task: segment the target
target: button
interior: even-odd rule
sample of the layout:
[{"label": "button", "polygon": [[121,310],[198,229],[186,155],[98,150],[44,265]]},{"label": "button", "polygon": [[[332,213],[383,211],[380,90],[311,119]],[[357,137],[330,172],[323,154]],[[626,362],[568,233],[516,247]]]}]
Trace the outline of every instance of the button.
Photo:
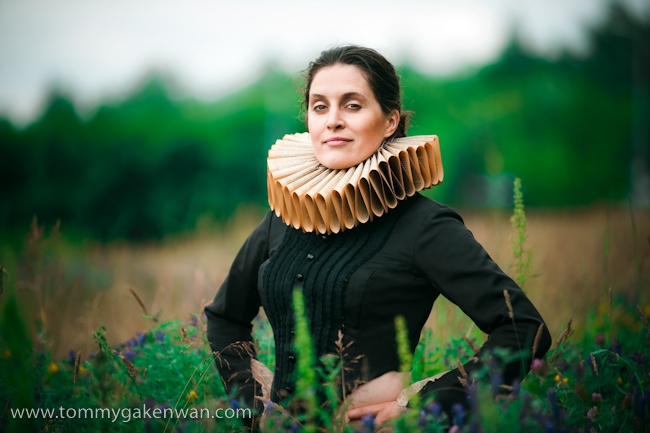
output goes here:
[{"label": "button", "polygon": [[314,256],[311,254],[307,254],[307,259],[310,261],[314,259]]},{"label": "button", "polygon": [[285,391],[286,391],[290,393],[292,392],[292,387],[288,386],[286,388],[285,386]]},{"label": "button", "polygon": [[302,282],[304,280],[304,276],[301,274],[297,274],[296,279],[300,282]]},{"label": "button", "polygon": [[295,361],[296,357],[295,359],[295,356],[292,354],[288,356],[288,360],[292,362]]},{"label": "button", "polygon": [[295,330],[292,329],[290,332],[292,336],[293,335],[295,334]]},{"label": "button", "polygon": [[323,242],[324,241],[326,241],[330,238],[326,235],[322,235]]}]

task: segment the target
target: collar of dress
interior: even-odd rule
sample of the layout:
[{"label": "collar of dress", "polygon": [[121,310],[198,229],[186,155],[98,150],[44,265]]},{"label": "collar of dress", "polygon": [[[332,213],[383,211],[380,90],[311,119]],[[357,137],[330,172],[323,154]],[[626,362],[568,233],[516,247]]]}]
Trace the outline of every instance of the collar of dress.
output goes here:
[{"label": "collar of dress", "polygon": [[269,151],[267,162],[267,187],[270,207],[287,225],[304,231],[328,234],[350,229],[361,223],[365,223],[397,206],[399,201],[419,191],[439,184],[444,179],[438,137],[434,135],[404,137],[382,145],[371,157],[355,166],[345,169],[329,169],[321,165],[315,157],[309,133],[285,135],[274,144]]}]

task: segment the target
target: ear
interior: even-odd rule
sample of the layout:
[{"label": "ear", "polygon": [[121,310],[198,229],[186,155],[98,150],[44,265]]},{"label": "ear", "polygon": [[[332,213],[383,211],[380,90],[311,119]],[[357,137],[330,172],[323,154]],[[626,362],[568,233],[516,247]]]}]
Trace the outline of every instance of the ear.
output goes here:
[{"label": "ear", "polygon": [[386,129],[384,134],[384,138],[390,137],[394,133],[397,128],[399,124],[400,118],[400,114],[398,110],[394,109],[386,116],[385,121]]}]

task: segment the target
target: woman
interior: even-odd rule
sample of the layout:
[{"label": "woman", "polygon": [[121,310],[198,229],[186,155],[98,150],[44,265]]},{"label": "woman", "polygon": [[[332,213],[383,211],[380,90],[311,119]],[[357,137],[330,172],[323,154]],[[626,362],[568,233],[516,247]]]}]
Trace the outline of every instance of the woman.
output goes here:
[{"label": "woman", "polygon": [[[302,287],[317,357],[336,352],[335,343],[341,330],[344,346],[351,343],[345,354],[353,371],[346,373],[345,394],[353,399],[348,415],[352,420],[368,413],[375,414],[378,425],[408,409],[397,399],[405,384],[395,347],[395,315],[405,317],[412,352],[435,299],[441,294],[459,306],[489,337],[480,352],[502,347],[517,353],[520,344],[529,344],[544,321],[518,286],[498,268],[452,209],[406,189],[410,175],[417,176],[417,163],[402,177],[376,188],[392,192],[370,199],[368,183],[338,188],[338,196],[326,185],[314,195],[318,182],[292,174],[296,185],[309,184],[310,194],[305,195],[305,188],[289,191],[274,179],[275,168],[292,170],[291,164],[279,165],[270,158],[285,154],[271,150],[269,161],[269,200],[275,213],[270,210],[242,247],[213,303],[206,308],[209,340],[213,350],[221,353],[217,365],[228,391],[234,388],[249,406],[253,406],[253,380],[250,373],[251,355],[233,343],[251,341],[251,322],[262,305],[273,328],[276,347],[276,368],[270,400],[280,403],[294,392],[293,312],[290,305],[293,287]],[[405,139],[409,113],[402,110],[399,80],[392,65],[374,50],[355,46],[341,46],[323,52],[307,69],[304,98],[309,136],[290,137],[287,149],[298,149],[291,140],[308,139],[319,167],[336,184],[362,182],[358,176],[343,173],[361,173],[380,154]],[[434,394],[445,410],[465,399],[457,368],[423,386],[420,395]],[[504,383],[508,384],[528,371],[530,360],[505,366]],[[430,135],[416,150],[421,162],[428,156],[433,160]],[[550,346],[550,336],[545,328],[535,357],[542,357]],[[468,374],[482,366],[476,359],[463,366]],[[512,319],[504,298],[504,290],[508,292],[513,310]],[[377,179],[383,178],[393,165],[385,164]],[[428,186],[437,183],[430,178]]]}]

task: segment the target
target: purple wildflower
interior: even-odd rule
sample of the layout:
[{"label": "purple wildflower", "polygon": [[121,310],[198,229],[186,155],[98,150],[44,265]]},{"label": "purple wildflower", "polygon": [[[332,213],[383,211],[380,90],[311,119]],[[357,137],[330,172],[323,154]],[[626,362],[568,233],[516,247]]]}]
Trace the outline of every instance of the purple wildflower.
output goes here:
[{"label": "purple wildflower", "polygon": [[369,428],[370,432],[374,431],[375,414],[368,414],[363,416],[362,417],[362,423],[364,427]]},{"label": "purple wildflower", "polygon": [[500,387],[503,383],[503,378],[502,374],[498,373],[494,373],[491,377],[491,391],[493,395],[496,395],[499,391]]},{"label": "purple wildflower", "polygon": [[554,388],[550,388],[548,391],[548,398],[551,404],[552,413],[554,418],[556,422],[560,422],[559,421],[561,417],[561,409],[559,405],[558,400],[557,394]]},{"label": "purple wildflower", "polygon": [[593,407],[587,411],[587,416],[590,421],[593,421],[598,414],[598,408],[595,406]]},{"label": "purple wildflower", "polygon": [[602,402],[603,401],[602,396],[600,393],[593,393],[592,396],[592,401],[596,403]]},{"label": "purple wildflower", "polygon": [[156,333],[156,339],[161,342],[165,339],[164,338],[165,334],[162,332],[160,331]]},{"label": "purple wildflower", "polygon": [[127,359],[131,360],[136,356],[136,352],[129,349],[127,349],[124,354],[124,355]]},{"label": "purple wildflower", "polygon": [[453,420],[454,425],[459,426],[457,427],[462,427],[464,422],[464,410],[463,406],[459,403],[455,403],[452,407],[451,409]]},{"label": "purple wildflower", "polygon": [[436,420],[440,419],[442,415],[442,406],[437,402],[433,402],[427,405],[427,409],[433,416]]},{"label": "purple wildflower", "polygon": [[196,316],[195,315],[191,315],[190,320],[190,325],[195,327],[198,326],[198,320]]},{"label": "purple wildflower", "polygon": [[622,353],[622,347],[620,343],[618,343],[614,345],[613,352],[619,355]]},{"label": "purple wildflower", "polygon": [[428,423],[427,422],[427,414],[426,410],[422,409],[420,412],[418,419],[418,423],[417,424],[419,429],[424,430],[426,427]]},{"label": "purple wildflower", "polygon": [[642,351],[640,354],[637,350],[635,350],[630,354],[630,358],[634,360],[636,363],[640,365],[645,363],[645,355]]},{"label": "purple wildflower", "polygon": [[235,399],[231,399],[229,402],[230,406],[235,410],[240,408],[240,404],[239,400]]},{"label": "purple wildflower", "polygon": [[569,368],[569,365],[566,360],[562,359],[559,363],[559,367],[561,370],[566,372]]},{"label": "purple wildflower", "polygon": [[76,355],[74,351],[74,350],[71,349],[68,354],[69,361],[74,367],[76,360]]},{"label": "purple wildflower", "polygon": [[454,425],[450,428],[449,433],[457,433],[459,430],[459,426],[455,425]]},{"label": "purple wildflower", "polygon": [[139,344],[139,340],[136,338],[131,338],[133,339],[129,340],[129,343],[131,347],[137,347]]},{"label": "purple wildflower", "polygon": [[544,362],[539,359],[535,358],[537,359],[534,359],[531,366],[531,370],[532,370],[534,374],[540,374],[544,367]]},{"label": "purple wildflower", "polygon": [[140,343],[140,347],[143,347],[145,342],[145,334],[141,333],[142,332],[137,332],[136,334]]},{"label": "purple wildflower", "polygon": [[550,418],[546,418],[544,421],[543,425],[546,432],[549,433],[555,433],[555,426],[553,422]]}]

